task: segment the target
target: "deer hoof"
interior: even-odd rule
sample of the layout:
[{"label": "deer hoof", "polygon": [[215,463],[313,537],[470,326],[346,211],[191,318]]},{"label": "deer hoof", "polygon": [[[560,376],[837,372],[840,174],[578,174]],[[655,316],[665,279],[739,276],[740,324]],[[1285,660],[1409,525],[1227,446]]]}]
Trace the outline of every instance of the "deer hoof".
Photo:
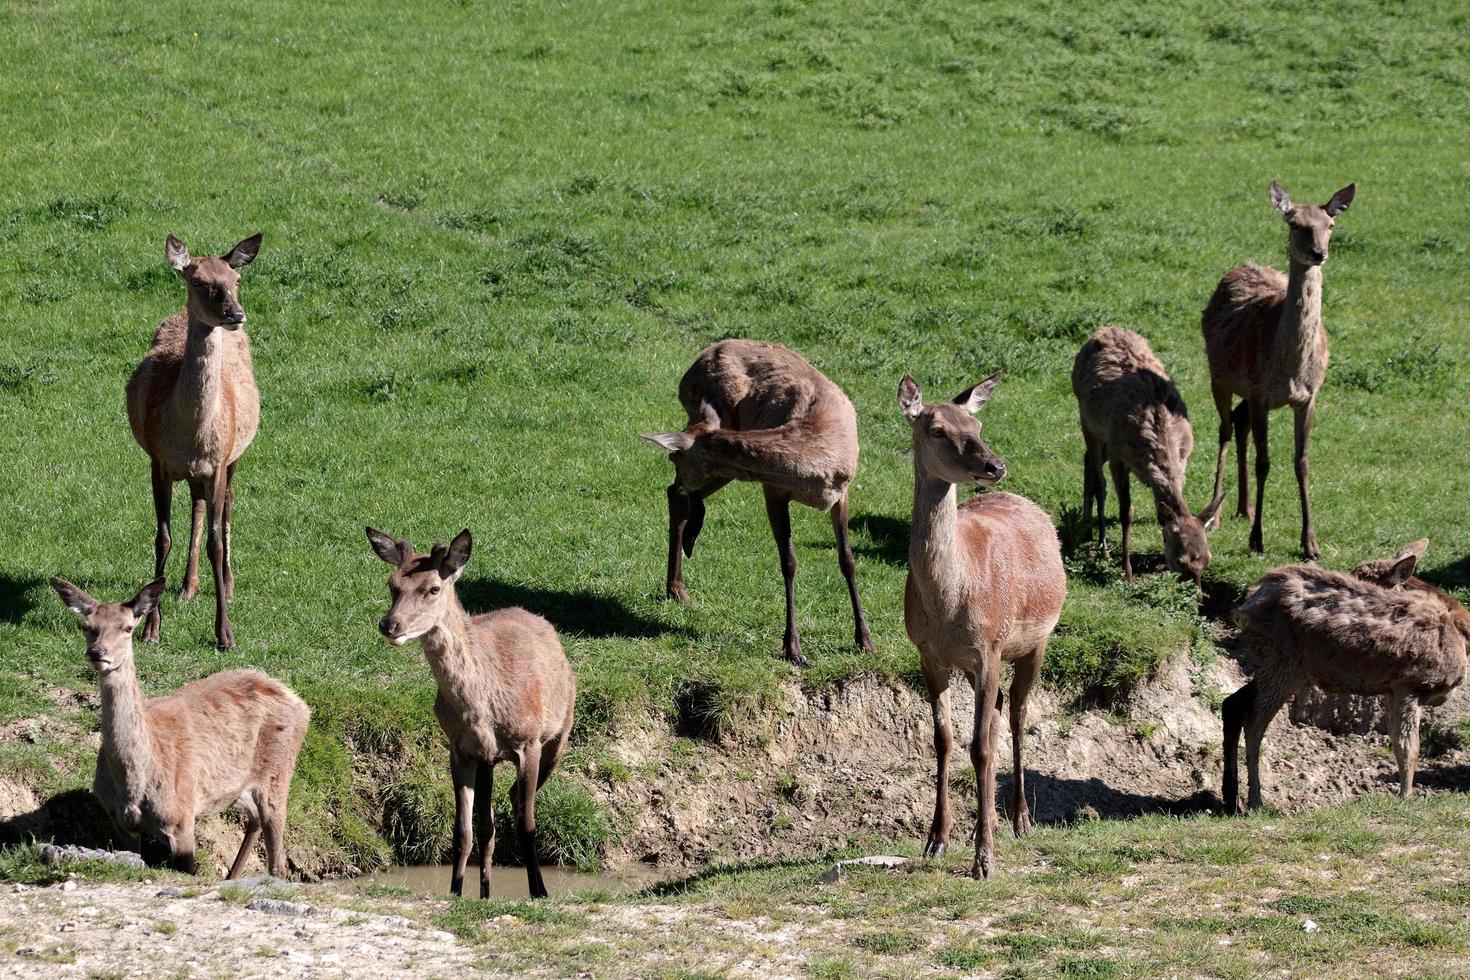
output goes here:
[{"label": "deer hoof", "polygon": [[973,877],[980,880],[989,879],[996,871],[993,853],[985,852],[977,856],[972,871]]},{"label": "deer hoof", "polygon": [[232,629],[227,625],[217,630],[217,647],[222,650],[232,649],[236,645]]},{"label": "deer hoof", "polygon": [[803,668],[809,666],[809,662],[798,647],[794,649],[787,649],[784,654],[784,659],[795,666]]},{"label": "deer hoof", "polygon": [[1013,822],[1014,833],[1017,838],[1022,838],[1028,836],[1032,833],[1033,827],[1029,812],[1022,811],[1018,813]]},{"label": "deer hoof", "polygon": [[682,585],[667,588],[666,597],[668,600],[675,601],[684,604],[690,604],[691,600],[687,592]]},{"label": "deer hoof", "polygon": [[200,588],[199,583],[196,581],[192,582],[186,582],[182,588],[180,594],[180,601],[188,601],[194,598],[199,594]]},{"label": "deer hoof", "polygon": [[863,651],[869,653],[876,653],[876,646],[869,633],[865,631],[857,636],[856,641],[857,646]]},{"label": "deer hoof", "polygon": [[940,858],[946,850],[947,842],[937,838],[932,833],[924,849],[924,856],[926,860],[932,860]]}]

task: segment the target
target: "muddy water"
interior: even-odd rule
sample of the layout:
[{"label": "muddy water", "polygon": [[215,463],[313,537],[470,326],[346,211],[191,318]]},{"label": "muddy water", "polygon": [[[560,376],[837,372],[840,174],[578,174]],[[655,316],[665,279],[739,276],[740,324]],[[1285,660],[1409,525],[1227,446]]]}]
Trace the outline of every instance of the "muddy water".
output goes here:
[{"label": "muddy water", "polygon": [[[548,891],[553,897],[592,892],[623,894],[657,883],[665,877],[657,871],[635,865],[600,873],[582,873],[573,868],[554,866],[542,866],[542,876]],[[358,880],[362,883],[404,888],[417,894],[448,895],[452,873],[450,865],[428,865],[424,866],[397,866]],[[530,897],[524,868],[495,866],[491,875],[491,898],[522,899]],[[466,871],[464,889],[465,897],[476,897],[479,893],[479,868],[473,864]]]}]

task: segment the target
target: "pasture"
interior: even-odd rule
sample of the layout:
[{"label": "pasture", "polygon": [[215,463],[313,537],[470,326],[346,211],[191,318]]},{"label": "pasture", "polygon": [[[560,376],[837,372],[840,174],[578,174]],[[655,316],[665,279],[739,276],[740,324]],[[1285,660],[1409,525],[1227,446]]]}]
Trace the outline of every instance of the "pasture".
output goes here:
[{"label": "pasture", "polygon": [[[888,3],[580,4],[513,3],[161,5],[56,1],[1,10],[0,364],[0,724],[58,712],[90,731],[96,716],[65,693],[95,690],[71,618],[45,584],[56,573],[116,601],[151,577],[153,522],[146,457],[128,434],[121,389],[158,322],[181,307],[184,290],[162,255],[170,231],[205,255],[261,230],[265,244],[241,284],[263,403],[261,432],[238,470],[234,651],[214,650],[211,585],[190,605],[166,598],[163,643],[136,656],[150,694],[227,666],[256,665],[293,686],[316,712],[292,796],[292,840],[328,868],[437,857],[447,837],[441,739],[430,711],[434,688],[418,648],[389,649],[374,630],[387,605],[385,571],[362,537],[367,523],[425,546],[471,526],[477,545],[459,590],[470,612],[523,603],[562,629],[581,690],[569,772],[596,778],[599,748],[627,727],[674,717],[693,688],[713,726],[757,726],[782,684],[916,673],[900,616],[913,469],[895,388],[906,370],[935,398],[1003,369],[1007,376],[982,416],[988,443],[1009,465],[1003,488],[1032,497],[1071,535],[1082,495],[1082,447],[1068,375],[1077,346],[1099,324],[1121,322],[1147,335],[1191,406],[1197,445],[1185,494],[1196,509],[1206,504],[1216,441],[1198,315],[1221,273],[1247,259],[1284,268],[1285,230],[1266,197],[1272,177],[1305,202],[1358,183],[1325,270],[1324,313],[1333,354],[1312,440],[1313,499],[1324,565],[1342,569],[1427,535],[1429,578],[1463,593],[1470,584],[1470,451],[1465,440],[1467,222],[1470,218],[1470,14],[1449,5],[1177,4]],[[857,653],[827,520],[796,508],[798,614],[810,670],[779,662],[783,598],[775,551],[756,490],[736,485],[717,495],[686,575],[692,607],[662,602],[668,460],[638,434],[682,425],[677,379],[702,347],[729,335],[777,340],[802,352],[856,403],[863,454],[852,498],[858,578],[879,652]],[[1088,704],[1118,698],[1167,656],[1214,654],[1192,587],[1152,573],[1126,585],[1113,564],[1069,549],[1070,594],[1043,683]],[[1288,413],[1274,414],[1264,558],[1246,552],[1247,525],[1229,518],[1213,537],[1207,608],[1222,613],[1264,570],[1298,557]],[[0,743],[0,770],[46,796],[90,784],[91,747],[46,735]],[[575,775],[550,782],[541,817],[557,857],[590,861],[616,830]],[[1159,567],[1159,529],[1136,489],[1135,566]]]}]

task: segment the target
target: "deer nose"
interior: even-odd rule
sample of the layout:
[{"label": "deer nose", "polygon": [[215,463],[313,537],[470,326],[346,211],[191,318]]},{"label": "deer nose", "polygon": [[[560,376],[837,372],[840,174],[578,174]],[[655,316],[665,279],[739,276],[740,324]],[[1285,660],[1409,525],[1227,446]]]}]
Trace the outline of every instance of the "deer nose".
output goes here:
[{"label": "deer nose", "polygon": [[1309,255],[1312,260],[1319,263],[1325,261],[1326,255],[1327,254],[1325,249],[1317,248],[1313,248],[1309,251]]},{"label": "deer nose", "polygon": [[1006,469],[1005,463],[1000,460],[991,460],[984,463],[983,471],[988,478],[999,479],[1005,475]]},{"label": "deer nose", "polygon": [[379,627],[381,633],[386,637],[390,638],[397,634],[400,630],[398,621],[389,616],[385,616],[380,620]]}]

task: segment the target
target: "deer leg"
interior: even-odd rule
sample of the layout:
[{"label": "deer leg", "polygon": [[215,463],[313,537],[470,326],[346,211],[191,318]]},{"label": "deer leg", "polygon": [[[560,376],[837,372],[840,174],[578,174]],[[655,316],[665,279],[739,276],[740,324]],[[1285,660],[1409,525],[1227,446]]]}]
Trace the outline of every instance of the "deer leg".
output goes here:
[{"label": "deer leg", "polygon": [[199,570],[200,556],[206,516],[206,490],[202,482],[194,480],[188,481],[191,498],[191,525],[186,567],[181,599],[188,600],[194,598],[200,590]]},{"label": "deer leg", "polygon": [[[689,520],[692,503],[691,495],[681,489],[677,483],[670,485],[666,491],[669,511],[669,531],[666,588],[667,598],[686,603],[690,601],[683,583],[682,570],[682,543]],[[700,505],[702,523],[703,504],[701,500]]]},{"label": "deer leg", "polygon": [[518,833],[523,862],[526,868],[529,890],[531,898],[545,898],[548,894],[541,873],[536,835],[535,802],[540,771],[540,746],[534,744],[522,751],[518,764],[518,780],[520,803],[518,818]]},{"label": "deer leg", "polygon": [[1263,534],[1264,490],[1270,467],[1267,432],[1267,409],[1264,401],[1253,399],[1250,404],[1250,423],[1256,455],[1255,465],[1256,483],[1256,509],[1249,542],[1250,549],[1258,554],[1264,553]]},{"label": "deer leg", "polygon": [[1299,490],[1302,519],[1301,548],[1306,558],[1313,561],[1321,557],[1317,543],[1311,515],[1309,499],[1309,476],[1308,443],[1314,416],[1315,396],[1304,406],[1294,407],[1294,455],[1295,469]]},{"label": "deer leg", "polygon": [[216,596],[216,628],[217,646],[221,649],[228,649],[236,646],[228,615],[224,573],[223,514],[226,485],[224,474],[217,470],[209,489],[208,510],[208,520],[209,526],[207,548],[213,573]]},{"label": "deer leg", "polygon": [[451,891],[454,896],[462,896],[464,875],[471,852],[473,812],[475,789],[476,760],[463,758],[457,750],[451,747],[451,774],[455,792],[455,813]]},{"label": "deer leg", "polygon": [[1419,752],[1420,703],[1412,693],[1395,691],[1389,696],[1390,730],[1394,752],[1399,768],[1401,797],[1408,798],[1412,793]]},{"label": "deer leg", "polygon": [[[1084,431],[1084,444],[1083,518],[1084,540],[1091,540],[1092,532],[1092,508],[1095,503],[1101,511],[1102,504],[1098,495],[1097,482],[1103,468],[1102,454],[1099,444]],[[1099,522],[1099,543],[1102,544],[1101,522]]]},{"label": "deer leg", "polygon": [[475,788],[474,793],[477,808],[475,834],[476,844],[480,857],[480,898],[488,900],[495,838],[495,829],[492,802],[493,774],[493,763],[489,761],[480,761],[476,769]]},{"label": "deer leg", "polygon": [[247,816],[245,820],[245,833],[241,845],[226,877],[230,879],[238,878],[248,859],[251,855],[261,835],[261,818],[254,816]]},{"label": "deer leg", "polygon": [[[172,484],[156,459],[151,466],[152,493],[156,519],[155,554],[155,578],[163,576],[171,547],[170,517],[172,496]],[[155,604],[146,619],[143,641],[147,643],[158,643],[161,630],[161,617],[160,604]]]},{"label": "deer leg", "polygon": [[953,743],[950,707],[950,672],[948,667],[925,660],[921,650],[921,667],[930,703],[933,722],[933,741],[936,760],[936,785],[935,810],[924,852],[925,858],[937,858],[944,853],[952,828],[952,820],[949,803],[948,767]]},{"label": "deer leg", "polygon": [[1256,689],[1245,720],[1245,742],[1248,779],[1247,808],[1253,810],[1262,807],[1261,746],[1264,735],[1276,714],[1301,684],[1301,679],[1292,680],[1278,670],[1259,673],[1253,682]]},{"label": "deer leg", "polygon": [[1011,810],[1014,834],[1018,837],[1026,836],[1033,830],[1026,797],[1023,758],[1024,734],[1029,694],[1038,676],[1045,655],[1046,641],[1042,641],[1033,653],[1015,660],[1010,695],[1009,717],[1013,752],[1013,786]]},{"label": "deer leg", "polygon": [[786,659],[799,666],[807,666],[807,661],[802,652],[795,617],[794,580],[797,569],[797,559],[792,538],[789,511],[790,498],[780,491],[765,486],[764,490],[767,514],[779,553],[786,597],[786,628],[783,643],[783,651]]},{"label": "deer leg", "polygon": [[1120,460],[1114,459],[1110,466],[1115,493],[1118,498],[1121,538],[1122,563],[1126,581],[1132,582],[1133,578],[1130,543],[1131,537],[1131,530],[1134,514],[1131,502],[1131,490],[1128,471]]},{"label": "deer leg", "polygon": [[998,714],[994,707],[999,691],[999,665],[998,658],[992,663],[987,655],[976,683],[976,715],[971,747],[971,757],[977,782],[978,812],[973,873],[976,878],[988,878],[995,872],[994,843],[994,830],[996,821],[995,800],[995,745],[998,733],[996,721]]},{"label": "deer leg", "polygon": [[1226,698],[1222,704],[1223,746],[1222,802],[1226,815],[1242,812],[1238,796],[1238,752],[1241,733],[1253,707],[1256,690],[1255,683],[1251,681]]},{"label": "deer leg", "polygon": [[837,547],[839,566],[848,586],[855,624],[855,643],[864,652],[875,652],[875,647],[863,612],[855,579],[855,558],[849,541],[849,502],[846,492],[832,510],[831,516]]},{"label": "deer leg", "polygon": [[284,840],[284,833],[287,814],[287,788],[279,794],[280,798],[270,801],[261,818],[269,871],[272,876],[283,879],[288,877],[288,858]]},{"label": "deer leg", "polygon": [[[1212,384],[1212,393],[1216,408],[1220,418],[1216,469],[1212,499],[1220,497],[1223,491],[1224,469],[1231,436],[1231,394],[1228,390]],[[1219,518],[1218,513],[1209,525],[1212,529],[1218,526]]]},{"label": "deer leg", "polygon": [[227,466],[222,515],[224,576],[224,592],[226,600],[232,600],[234,596],[234,579],[232,565],[232,513],[234,497],[233,480],[237,463],[233,463]]},{"label": "deer leg", "polygon": [[1105,558],[1108,553],[1105,531],[1105,505],[1107,493],[1105,468],[1107,454],[1105,445],[1098,442],[1094,459],[1095,466],[1094,473],[1094,493],[1097,509],[1097,531],[1099,550]]},{"label": "deer leg", "polygon": [[168,834],[167,841],[169,852],[169,864],[174,870],[187,874],[193,875],[197,873],[196,854],[196,841],[191,817],[190,824],[176,828]]},{"label": "deer leg", "polygon": [[[1248,435],[1250,428],[1251,411],[1249,402],[1242,400],[1231,414],[1236,444],[1238,492],[1237,516],[1249,521],[1254,521],[1254,512],[1250,504],[1248,477]],[[1256,506],[1260,506],[1260,499],[1258,494]]]}]

